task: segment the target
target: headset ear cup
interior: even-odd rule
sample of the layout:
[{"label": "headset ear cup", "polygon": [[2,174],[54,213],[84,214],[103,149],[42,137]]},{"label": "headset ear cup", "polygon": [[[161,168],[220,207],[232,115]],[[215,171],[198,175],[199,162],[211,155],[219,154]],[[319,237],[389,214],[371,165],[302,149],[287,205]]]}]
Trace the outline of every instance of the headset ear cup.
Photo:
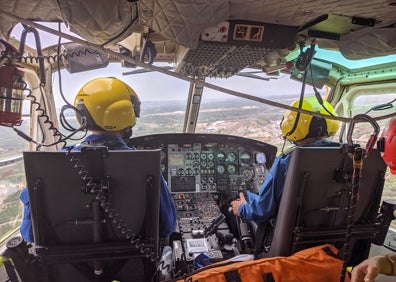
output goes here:
[{"label": "headset ear cup", "polygon": [[131,95],[131,101],[133,105],[133,109],[135,114],[135,117],[140,117],[140,110],[141,102],[137,96],[135,96]]},{"label": "headset ear cup", "polygon": [[128,126],[130,127],[125,128],[122,133],[122,138],[126,141],[128,141],[131,137],[133,132],[132,127],[133,126]]},{"label": "headset ear cup", "polygon": [[81,125],[81,120],[83,116],[86,120],[86,129],[91,130],[103,130],[103,129],[96,125],[96,124],[93,119],[84,105],[81,105],[77,106],[78,110],[80,111],[76,113],[76,114],[78,118],[78,121]]}]

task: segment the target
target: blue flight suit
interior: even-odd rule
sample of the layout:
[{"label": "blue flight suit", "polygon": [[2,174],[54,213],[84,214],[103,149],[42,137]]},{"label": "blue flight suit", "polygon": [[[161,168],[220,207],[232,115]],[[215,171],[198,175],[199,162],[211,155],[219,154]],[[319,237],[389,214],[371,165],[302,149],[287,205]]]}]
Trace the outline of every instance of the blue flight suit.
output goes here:
[{"label": "blue flight suit", "polygon": [[[166,181],[161,174],[160,201],[159,230],[159,234],[161,238],[165,238],[175,231],[176,225],[176,211]],[[111,150],[136,150],[128,146],[122,138],[108,134],[93,134],[88,136],[83,140],[81,145],[74,146],[72,151],[80,151],[83,145],[100,146],[106,146]],[[26,188],[20,193],[20,198],[24,205],[24,212],[22,222],[20,228],[20,232],[25,241],[30,242],[34,241],[33,237],[31,217],[30,216],[30,208],[28,192]]]},{"label": "blue flight suit", "polygon": [[[253,220],[257,222],[267,222],[276,218],[277,213],[281,198],[291,154],[282,154],[276,157],[272,166],[264,182],[259,189],[259,193],[257,194],[250,192],[248,194],[247,203],[240,205],[238,212],[242,217],[248,220]],[[308,144],[301,145],[304,147],[337,147],[341,144],[321,139]]]}]

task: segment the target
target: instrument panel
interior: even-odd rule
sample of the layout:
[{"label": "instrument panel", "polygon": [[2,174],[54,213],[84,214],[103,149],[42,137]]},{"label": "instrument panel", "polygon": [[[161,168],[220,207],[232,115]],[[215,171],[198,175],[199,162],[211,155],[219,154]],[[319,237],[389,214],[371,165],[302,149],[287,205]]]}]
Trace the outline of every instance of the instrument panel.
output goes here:
[{"label": "instrument panel", "polygon": [[138,149],[161,149],[161,169],[164,176],[172,193],[197,193],[201,192],[218,193],[228,198],[235,198],[239,193],[248,190],[256,193],[264,180],[274,160],[277,150],[275,146],[259,141],[246,138],[227,135],[213,134],[158,134],[131,138],[128,144]]},{"label": "instrument panel", "polygon": [[230,201],[238,197],[239,192],[257,192],[264,180],[275,158],[277,148],[269,144],[246,138],[227,135],[211,134],[181,134],[161,134],[131,138],[128,145],[140,150],[149,149],[161,149],[161,166],[162,174],[167,181],[172,195],[177,215],[177,225],[171,239],[173,248],[174,266],[177,272],[184,273],[191,273],[194,269],[194,263],[202,253],[211,263],[227,259],[239,254],[242,249],[234,217],[228,210]]}]

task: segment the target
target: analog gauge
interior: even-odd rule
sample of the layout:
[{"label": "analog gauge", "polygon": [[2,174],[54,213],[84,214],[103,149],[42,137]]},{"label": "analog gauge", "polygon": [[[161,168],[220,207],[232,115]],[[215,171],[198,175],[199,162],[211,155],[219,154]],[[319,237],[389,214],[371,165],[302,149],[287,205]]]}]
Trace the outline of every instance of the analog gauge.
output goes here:
[{"label": "analog gauge", "polygon": [[218,165],[216,168],[217,173],[220,174],[224,174],[225,170],[225,167],[222,165]]},{"label": "analog gauge", "polygon": [[200,157],[199,153],[194,153],[193,155],[193,159],[197,160],[201,158]]},{"label": "analog gauge", "polygon": [[252,157],[250,153],[245,151],[246,152],[242,152],[240,155],[240,161],[245,164],[250,164],[251,162]]},{"label": "analog gauge", "polygon": [[229,174],[235,174],[237,169],[236,170],[236,166],[232,164],[231,164],[227,166],[227,170]]},{"label": "analog gauge", "polygon": [[260,175],[264,175],[266,171],[265,167],[263,166],[265,165],[257,165],[256,169],[256,173]]},{"label": "analog gauge", "polygon": [[214,154],[212,153],[208,153],[207,157],[209,160],[213,160],[214,158]]},{"label": "analog gauge", "polygon": [[200,156],[202,160],[204,160],[208,157],[207,156],[206,154],[201,154],[201,156]]},{"label": "analog gauge", "polygon": [[235,162],[237,157],[236,153],[232,152],[228,154],[227,159],[229,162]]},{"label": "analog gauge", "polygon": [[201,167],[206,167],[207,165],[207,163],[203,161],[201,161]]},{"label": "analog gauge", "polygon": [[192,159],[192,154],[190,153],[186,153],[185,158],[188,160]]},{"label": "analog gauge", "polygon": [[186,175],[193,175],[193,172],[191,168],[187,168],[186,171]]},{"label": "analog gauge", "polygon": [[224,152],[219,151],[219,153],[218,151],[216,158],[217,156],[217,161],[220,162],[224,162],[226,157]]},{"label": "analog gauge", "polygon": [[177,175],[184,175],[185,171],[184,173],[184,169],[181,168],[177,170]]},{"label": "analog gauge", "polygon": [[208,166],[209,168],[214,167],[214,162],[213,161],[209,161],[208,164]]},{"label": "analog gauge", "polygon": [[194,168],[199,167],[199,162],[198,161],[194,161],[193,164],[193,166]]},{"label": "analog gauge", "polygon": [[200,174],[200,170],[197,168],[195,168],[193,169],[194,175],[199,175]]},{"label": "analog gauge", "polygon": [[255,155],[256,161],[257,163],[262,164],[266,163],[266,155],[264,153],[260,152],[256,153],[256,157]]},{"label": "analog gauge", "polygon": [[246,180],[251,180],[253,177],[254,173],[250,168],[247,168],[243,169],[241,173]]}]

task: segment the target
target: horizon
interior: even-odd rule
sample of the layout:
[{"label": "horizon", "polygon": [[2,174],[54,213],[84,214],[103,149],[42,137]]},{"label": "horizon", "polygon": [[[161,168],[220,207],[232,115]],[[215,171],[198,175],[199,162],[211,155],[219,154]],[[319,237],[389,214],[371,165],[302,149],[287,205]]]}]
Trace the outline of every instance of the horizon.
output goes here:
[{"label": "horizon", "polygon": [[[75,95],[85,83],[95,78],[102,77],[115,77],[123,81],[132,87],[139,97],[141,101],[187,101],[190,82],[154,71],[126,76],[121,74],[126,70],[117,63],[113,63],[105,68],[76,73],[70,73],[65,70],[61,71],[62,90],[66,99],[70,104],[73,100]],[[280,74],[279,78],[266,81],[256,79],[237,76],[222,79],[216,78],[207,78],[204,82],[242,93],[263,98],[282,96],[299,95],[301,90],[302,83],[292,79],[286,74]],[[206,100],[239,98],[233,95],[220,92],[206,87],[203,91],[202,98]],[[53,91],[56,104],[64,103],[60,94],[59,87],[55,87],[59,84],[59,76],[56,71],[53,75]],[[305,95],[314,95],[313,88],[307,85]],[[321,93],[325,93],[325,89],[322,89]]]}]

